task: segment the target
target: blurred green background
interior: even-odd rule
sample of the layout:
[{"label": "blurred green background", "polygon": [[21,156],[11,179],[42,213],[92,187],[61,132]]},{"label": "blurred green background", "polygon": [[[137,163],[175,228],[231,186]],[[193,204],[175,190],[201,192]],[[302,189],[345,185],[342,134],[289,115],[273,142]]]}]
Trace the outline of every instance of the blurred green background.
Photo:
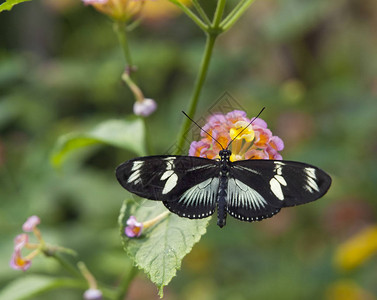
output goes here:
[{"label": "blurred green background", "polygon": [[[373,0],[311,0],[258,0],[232,29],[218,40],[196,117],[206,117],[209,108],[227,91],[253,117],[263,106],[267,108],[262,116],[273,132],[285,141],[283,158],[317,165],[331,174],[334,184],[324,198],[312,204],[284,210],[277,216],[259,223],[243,223],[229,218],[227,226],[220,230],[212,219],[207,233],[184,260],[182,268],[165,291],[166,299],[351,299],[377,299],[377,240],[372,238],[364,240],[369,251],[352,269],[335,264],[336,254],[345,242],[357,236],[362,229],[376,224],[377,202],[377,2]],[[8,266],[13,247],[13,239],[21,230],[21,226],[28,216],[36,214],[42,218],[41,230],[47,241],[75,249],[100,281],[113,286],[132,264],[122,250],[117,222],[120,207],[126,193],[115,180],[114,167],[136,154],[109,147],[95,147],[70,156],[59,171],[50,165],[50,155],[59,136],[74,131],[84,131],[109,118],[122,118],[132,114],[133,96],[119,78],[124,68],[124,60],[110,21],[93,9],[73,0],[42,0],[24,3],[0,16],[0,288],[17,278],[31,274],[65,275],[58,264],[41,256],[33,260],[32,268],[25,273],[12,270]],[[152,154],[163,154],[175,143],[182,116],[181,111],[187,108],[204,45],[204,35],[182,14],[174,17],[150,17],[130,34],[132,55],[139,68],[136,78],[146,96],[155,99],[160,107],[146,120]],[[132,283],[128,299],[158,299],[157,290],[142,273]],[[81,299],[82,290],[58,290],[39,296],[34,299]],[[355,257],[363,252],[355,249]]]}]

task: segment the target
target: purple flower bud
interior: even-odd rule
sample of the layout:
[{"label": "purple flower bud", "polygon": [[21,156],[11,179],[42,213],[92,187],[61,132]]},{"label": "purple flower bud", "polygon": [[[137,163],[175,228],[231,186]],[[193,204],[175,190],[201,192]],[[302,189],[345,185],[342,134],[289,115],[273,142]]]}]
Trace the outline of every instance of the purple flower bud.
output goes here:
[{"label": "purple flower bud", "polygon": [[14,249],[22,249],[28,242],[29,237],[28,236],[28,235],[24,233],[22,234],[17,235],[15,239],[14,240]]},{"label": "purple flower bud", "polygon": [[134,103],[133,110],[135,115],[146,117],[153,113],[157,108],[157,103],[152,99],[146,98],[142,101],[137,101]]},{"label": "purple flower bud", "polygon": [[100,290],[96,289],[95,289],[89,288],[91,289],[86,290],[83,296],[85,300],[101,300],[102,298],[102,292]]},{"label": "purple flower bud", "polygon": [[32,232],[35,227],[39,224],[40,224],[40,218],[38,216],[34,215],[30,217],[29,217],[25,223],[23,225],[22,230],[26,232]]}]

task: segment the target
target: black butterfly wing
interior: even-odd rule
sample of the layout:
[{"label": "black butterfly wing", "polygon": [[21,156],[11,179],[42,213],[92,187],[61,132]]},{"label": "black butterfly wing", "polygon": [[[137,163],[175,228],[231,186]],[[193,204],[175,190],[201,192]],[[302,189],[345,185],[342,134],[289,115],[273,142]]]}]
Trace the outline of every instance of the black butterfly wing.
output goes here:
[{"label": "black butterfly wing", "polygon": [[116,170],[116,176],[120,184],[128,191],[144,198],[163,201],[164,205],[171,211],[183,217],[195,219],[207,217],[215,211],[218,186],[219,167],[217,161],[204,158],[185,156],[148,156],[134,159],[121,164]]},{"label": "black butterfly wing", "polygon": [[313,201],[323,196],[327,191],[331,184],[331,180],[330,176],[320,169],[311,165],[298,162],[288,161],[260,160],[245,160],[231,163],[230,177],[228,183],[228,197],[227,210],[230,215],[241,220],[250,221],[255,221],[270,217],[277,213],[283,207],[295,206]]}]

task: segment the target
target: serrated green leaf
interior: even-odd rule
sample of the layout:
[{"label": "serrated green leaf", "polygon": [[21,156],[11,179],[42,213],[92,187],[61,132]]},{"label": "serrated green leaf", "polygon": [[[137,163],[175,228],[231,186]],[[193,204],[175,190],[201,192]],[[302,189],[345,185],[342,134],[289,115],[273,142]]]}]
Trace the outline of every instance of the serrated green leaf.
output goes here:
[{"label": "serrated green leaf", "polygon": [[60,167],[68,154],[81,148],[97,144],[104,144],[113,146],[128,150],[141,156],[146,155],[145,144],[144,140],[145,132],[143,121],[139,118],[133,118],[135,117],[124,120],[108,120],[98,125],[90,131],[82,133],[71,133],[61,136],[58,140],[52,153],[51,160],[53,166]]},{"label": "serrated green leaf", "polygon": [[19,278],[7,285],[0,293],[0,300],[17,300],[28,299],[47,291],[56,288],[66,287],[75,288],[80,288],[85,289],[86,285],[85,282],[77,280],[61,278],[54,278],[50,276],[30,275],[31,276],[23,277]]},{"label": "serrated green leaf", "polygon": [[133,214],[139,222],[150,220],[167,210],[161,202],[140,199],[140,201],[126,200],[123,204],[120,215],[119,220],[121,227],[121,231],[124,248],[130,258],[134,260],[135,265],[146,273],[150,279],[159,289],[159,293],[162,298],[164,288],[176,274],[181,265],[182,260],[191,250],[194,244],[197,243],[205,232],[210,218],[195,220],[186,219],[170,213],[168,216],[152,227],[145,230],[139,238],[129,238],[124,235],[124,228],[129,217]]},{"label": "serrated green leaf", "polygon": [[7,10],[10,11],[14,5],[24,2],[30,1],[32,0],[7,0],[7,1],[1,4],[0,7],[0,12],[5,11],[3,10]]}]

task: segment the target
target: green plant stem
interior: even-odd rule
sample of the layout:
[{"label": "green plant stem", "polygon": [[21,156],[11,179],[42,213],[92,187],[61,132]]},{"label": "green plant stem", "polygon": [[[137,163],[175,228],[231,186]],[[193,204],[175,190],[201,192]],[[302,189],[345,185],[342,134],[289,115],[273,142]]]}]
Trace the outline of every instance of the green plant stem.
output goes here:
[{"label": "green plant stem", "polygon": [[47,255],[57,260],[61,265],[64,268],[70,273],[74,276],[84,280],[84,278],[82,274],[76,269],[76,267],[61,256],[59,254],[55,253],[49,253]]},{"label": "green plant stem", "polygon": [[220,24],[220,26],[224,32],[230,29],[235,23],[244,13],[248,8],[255,0],[243,0],[245,1],[241,1],[239,5],[237,5],[234,9]]},{"label": "green plant stem", "polygon": [[177,0],[168,0],[173,3],[181,9],[190,19],[194,21],[195,24],[204,31],[207,32],[208,30],[208,26],[194,13],[186,6]]},{"label": "green plant stem", "polygon": [[203,9],[198,0],[193,0],[192,2],[195,8],[199,14],[206,24],[210,25],[211,23],[211,22],[208,17],[206,13]]},{"label": "green plant stem", "polygon": [[126,61],[127,66],[131,71],[133,67],[134,66],[128,44],[127,37],[127,31],[126,24],[123,22],[114,22],[114,30],[118,38],[118,40],[122,48],[124,56]]},{"label": "green plant stem", "polygon": [[[208,34],[207,35],[205,48],[204,53],[199,71],[196,82],[195,81],[194,91],[189,105],[188,114],[191,117],[193,117],[195,113],[199,98],[199,97],[207,75],[210,61],[212,55],[213,49],[217,35],[218,34]],[[177,149],[176,154],[182,154],[183,147],[184,141],[184,137],[190,126],[192,122],[187,118],[185,118],[180,131],[178,137]]]},{"label": "green plant stem", "polygon": [[218,29],[220,23],[224,12],[226,1],[227,0],[219,0],[217,4],[216,10],[214,16],[214,17],[212,25],[212,29]]},{"label": "green plant stem", "polygon": [[114,299],[117,300],[121,300],[126,299],[126,295],[129,289],[129,286],[133,279],[134,279],[138,272],[138,270],[136,267],[132,266],[128,273],[124,278],[119,287],[117,294]]},{"label": "green plant stem", "polygon": [[233,9],[221,22],[220,25],[222,28],[223,24],[224,24],[228,22],[238,11],[239,10],[241,9],[246,1],[249,1],[247,0],[241,0]]}]

